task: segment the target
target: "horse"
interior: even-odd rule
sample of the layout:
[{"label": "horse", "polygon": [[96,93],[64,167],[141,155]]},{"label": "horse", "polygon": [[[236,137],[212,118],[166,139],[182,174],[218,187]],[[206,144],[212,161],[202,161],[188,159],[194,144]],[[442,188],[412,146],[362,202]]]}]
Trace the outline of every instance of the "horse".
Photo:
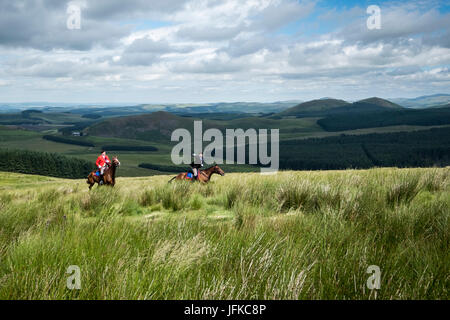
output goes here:
[{"label": "horse", "polygon": [[[198,173],[198,181],[205,183],[209,182],[212,175],[214,174],[218,174],[224,177],[225,173],[218,165],[215,165],[205,170],[199,170]],[[191,179],[187,178],[188,172],[182,172],[170,180],[169,183],[173,181],[174,180],[193,180],[195,181],[197,179],[193,178]]]},{"label": "horse", "polygon": [[[103,179],[104,185],[108,185],[114,187],[115,183],[115,180],[116,168],[120,166],[120,162],[117,157],[113,157],[111,164],[110,163],[104,172]],[[89,190],[92,190],[91,189],[96,182],[100,185],[101,178],[95,174],[98,169],[97,169],[93,171],[92,171],[89,175],[86,182],[89,184]]]}]

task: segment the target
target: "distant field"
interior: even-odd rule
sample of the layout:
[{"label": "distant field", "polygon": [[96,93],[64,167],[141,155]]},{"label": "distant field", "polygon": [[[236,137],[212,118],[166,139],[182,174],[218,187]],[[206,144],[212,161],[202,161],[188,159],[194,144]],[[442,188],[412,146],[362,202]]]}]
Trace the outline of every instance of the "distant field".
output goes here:
[{"label": "distant field", "polygon": [[[118,172],[118,176],[147,176],[166,173],[165,171],[151,170],[139,167],[140,164],[148,163],[157,166],[173,166],[170,156],[173,144],[168,137],[165,141],[158,138],[154,140],[140,140],[110,137],[87,136],[81,137],[67,137],[66,139],[88,143],[92,143],[95,147],[88,147],[46,140],[42,138],[46,133],[25,130],[11,129],[0,126],[0,148],[19,149],[36,151],[53,152],[90,161],[94,165],[99,152],[103,146],[111,145],[129,147],[138,147],[149,146],[157,148],[157,151],[121,151],[107,150],[110,155],[118,155],[122,165]],[[337,158],[333,157],[333,149],[342,148],[339,144],[324,148],[319,144],[313,143],[313,149],[304,146],[300,143],[292,146],[289,141],[298,141],[302,139],[331,137],[343,134],[352,135],[361,135],[373,133],[383,133],[416,131],[425,132],[431,128],[446,128],[450,126],[433,126],[429,127],[417,126],[398,126],[364,129],[350,130],[336,133],[323,131],[315,124],[316,118],[303,118],[299,119],[283,119],[284,127],[280,128],[281,150],[280,159],[283,166],[297,169],[324,168],[324,161],[332,162],[341,161],[350,161],[349,167],[368,167],[372,165],[369,159],[362,161],[357,159],[366,155],[359,155],[362,151],[360,145],[351,148],[351,152],[341,150],[342,156]],[[426,148],[433,144],[443,148],[449,143],[448,139],[441,135],[437,135],[431,142],[421,145]],[[254,167],[246,165],[223,167],[229,171],[255,171]],[[240,122],[232,124],[245,129],[251,126],[251,118],[235,120]],[[276,127],[273,119],[264,124],[270,127]],[[282,148],[284,144],[289,145],[288,149]],[[330,163],[330,168],[337,168],[336,162],[333,167]],[[226,124],[222,124],[222,129],[226,129]],[[188,166],[184,166],[181,171],[186,170]],[[394,147],[393,152],[401,149]],[[390,167],[394,163],[389,163]]]},{"label": "distant field", "polygon": [[[0,299],[444,299],[450,299],[448,290],[450,263],[450,168],[434,169],[384,169],[313,172],[280,172],[272,177],[256,174],[227,174],[223,177],[214,176],[210,184],[166,183],[170,176],[131,178],[118,178],[116,188],[95,188],[90,193],[84,180],[70,180],[6,173],[0,173]],[[81,273],[81,290],[66,289],[67,268],[72,265],[79,265]],[[369,265],[378,265],[381,271],[381,286],[379,290],[368,290],[366,283],[369,276],[366,272]]]}]

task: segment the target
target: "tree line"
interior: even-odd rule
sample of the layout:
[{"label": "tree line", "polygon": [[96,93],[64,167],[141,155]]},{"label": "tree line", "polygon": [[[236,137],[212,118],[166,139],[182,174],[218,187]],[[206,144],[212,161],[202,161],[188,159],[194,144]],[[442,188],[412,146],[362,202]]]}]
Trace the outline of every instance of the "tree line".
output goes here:
[{"label": "tree line", "polygon": [[22,150],[0,149],[0,171],[14,172],[28,174],[32,174],[73,179],[85,178],[94,169],[90,162],[80,159],[65,156],[55,153],[50,153]]},{"label": "tree line", "polygon": [[50,135],[44,135],[42,138],[46,140],[47,140],[59,143],[69,144],[82,146],[89,147],[95,147],[95,145],[89,142],[78,140],[71,139],[58,136]]},{"label": "tree line", "polygon": [[343,135],[332,137],[301,140],[289,140],[280,142],[280,168],[296,170],[316,170],[383,167],[419,167],[446,166],[450,165],[450,127],[432,129],[407,132],[385,133],[377,133],[361,135]]},{"label": "tree line", "polygon": [[317,124],[327,131],[339,131],[379,127],[402,125],[414,125],[421,126],[442,125],[446,125],[450,123],[450,107],[444,108],[436,108],[421,110],[397,110],[367,113],[361,112],[344,114],[330,115],[317,121]]},{"label": "tree line", "polygon": [[154,151],[158,151],[158,148],[151,146],[135,146],[115,145],[104,145],[106,146],[102,146],[103,151],[104,150],[111,151],[132,151],[136,152],[143,151],[149,152],[148,151],[152,152]]}]

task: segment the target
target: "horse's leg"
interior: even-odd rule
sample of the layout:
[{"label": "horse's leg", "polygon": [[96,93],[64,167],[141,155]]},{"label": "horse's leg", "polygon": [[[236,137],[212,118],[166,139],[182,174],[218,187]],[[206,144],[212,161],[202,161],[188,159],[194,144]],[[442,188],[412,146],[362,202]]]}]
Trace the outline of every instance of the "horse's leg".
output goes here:
[{"label": "horse's leg", "polygon": [[103,178],[104,184],[107,185],[111,186],[113,185],[113,181],[111,175],[109,174],[105,174]]},{"label": "horse's leg", "polygon": [[95,177],[94,179],[92,172],[88,177],[86,183],[89,184],[89,189],[90,191],[92,187],[95,183]]},{"label": "horse's leg", "polygon": [[100,177],[96,176],[94,176],[94,179],[93,184],[94,186],[96,182],[98,185],[98,187],[102,186],[100,184],[100,179],[101,181]]}]

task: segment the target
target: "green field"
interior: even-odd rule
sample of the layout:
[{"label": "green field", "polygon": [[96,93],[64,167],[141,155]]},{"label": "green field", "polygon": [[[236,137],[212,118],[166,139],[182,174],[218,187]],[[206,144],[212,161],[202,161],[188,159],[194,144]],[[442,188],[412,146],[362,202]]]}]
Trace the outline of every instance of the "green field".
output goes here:
[{"label": "green field", "polygon": [[[134,178],[118,178],[116,188],[95,188],[90,193],[84,180],[67,180],[0,172],[0,299],[444,299],[449,299],[450,261],[450,171],[449,167],[422,169],[385,169],[329,171],[285,171],[269,177],[251,173],[214,176],[210,184],[166,183],[171,176],[161,176]],[[80,266],[81,273],[81,290],[68,290],[66,269],[72,265]],[[381,289],[369,290],[365,284],[369,276],[366,271],[371,264],[381,268]]]},{"label": "green field", "polygon": [[[290,107],[270,104],[265,107],[289,108],[278,113],[269,108],[267,113],[262,113],[262,105],[256,104],[252,107],[261,109],[256,113],[244,113],[250,105],[236,104],[193,106],[169,106],[161,112],[159,107],[147,110],[145,106],[124,107],[111,109],[99,108],[72,108],[49,111],[26,110],[19,113],[7,113],[0,115],[0,149],[18,149],[62,154],[91,162],[93,166],[100,150],[106,149],[110,156],[118,156],[122,164],[118,173],[120,177],[146,176],[185,171],[188,166],[174,166],[171,159],[171,150],[176,143],[170,141],[172,132],[182,127],[193,133],[194,121],[202,120],[202,132],[212,128],[219,129],[224,136],[227,129],[278,129],[280,141],[280,169],[292,170],[364,169],[374,167],[442,167],[450,164],[450,139],[449,108],[431,108],[420,110],[409,110],[382,98],[371,98],[352,103],[333,99],[313,100]],[[255,172],[259,168],[249,165],[224,165],[226,172]],[[84,133],[81,137],[72,136],[74,131]],[[23,122],[14,126],[1,126],[1,125]],[[38,173],[35,171],[18,171],[25,173]],[[241,111],[230,114],[230,110]],[[233,108],[227,111],[220,108]],[[216,159],[220,164],[223,160]],[[8,170],[4,164],[3,170]]]},{"label": "green field", "polygon": [[[170,131],[165,130],[163,135],[160,131],[142,130],[136,131],[137,125],[134,120],[141,121],[139,117],[111,119],[107,123],[113,121],[124,121],[125,126],[114,124],[113,131],[103,136],[95,135],[103,133],[95,126],[91,130],[95,134],[81,137],[61,136],[53,130],[39,131],[24,130],[19,128],[0,126],[0,148],[30,150],[57,153],[90,161],[93,165],[102,147],[110,145],[135,147],[148,146],[156,147],[158,151],[114,151],[108,150],[109,155],[117,155],[122,163],[118,176],[149,176],[165,173],[160,171],[140,168],[139,164],[147,163],[158,166],[173,166],[170,156],[174,143],[170,142]],[[279,128],[281,144],[289,144],[288,140],[297,142],[293,149],[291,145],[287,153],[284,149],[279,157],[284,168],[304,169],[315,168],[316,159],[327,159],[324,163],[319,165],[318,169],[331,168],[336,168],[336,158],[328,155],[333,148],[340,148],[340,144],[327,151],[305,149],[301,140],[311,138],[323,138],[343,135],[366,135],[372,133],[385,134],[395,132],[420,131],[439,126],[412,126],[403,125],[331,132],[324,131],[316,122],[319,118],[289,118],[278,120],[254,117],[229,120],[204,120],[204,131],[208,128],[217,128],[223,131],[228,128]],[[151,115],[145,115],[150,125],[165,129],[167,117],[177,119],[176,123],[169,123],[166,127],[191,127],[193,118],[183,118],[163,113],[160,118],[153,119]],[[358,154],[362,153],[361,146],[354,146],[351,152],[344,150],[339,151],[342,157],[348,158],[349,168],[366,168],[365,163],[371,160],[357,161],[357,157],[350,158],[350,154]],[[46,140],[42,136],[51,134],[75,141],[91,143],[96,147],[88,147]],[[255,171],[255,167],[246,165],[224,167],[229,171]],[[448,144],[448,140],[443,136],[436,136],[433,143],[443,147]],[[446,161],[436,158],[436,164],[445,165]],[[386,150],[400,150],[395,146],[385,146]],[[186,170],[186,166],[180,166],[179,172]],[[406,166],[417,166],[412,163]],[[422,145],[428,148],[428,143]],[[98,126],[105,126],[101,122]],[[443,129],[449,126],[440,126]]]},{"label": "green field", "polygon": [[[150,144],[144,141],[126,139],[98,137],[93,136],[85,137],[79,137],[80,140],[95,143],[95,148],[55,142],[42,139],[43,133],[32,131],[16,129],[9,129],[4,127],[0,127],[0,148],[17,149],[61,153],[61,154],[87,160],[92,162],[94,168],[96,160],[102,145],[113,145],[144,146]],[[158,152],[123,152],[116,153],[120,158],[122,164],[121,169],[118,174],[124,176],[143,176],[157,174],[160,172],[138,168],[139,163],[148,162],[164,164],[171,163],[170,158],[170,154],[171,146],[160,143],[153,143],[150,145],[158,147]],[[114,153],[109,155],[115,155]]]}]

